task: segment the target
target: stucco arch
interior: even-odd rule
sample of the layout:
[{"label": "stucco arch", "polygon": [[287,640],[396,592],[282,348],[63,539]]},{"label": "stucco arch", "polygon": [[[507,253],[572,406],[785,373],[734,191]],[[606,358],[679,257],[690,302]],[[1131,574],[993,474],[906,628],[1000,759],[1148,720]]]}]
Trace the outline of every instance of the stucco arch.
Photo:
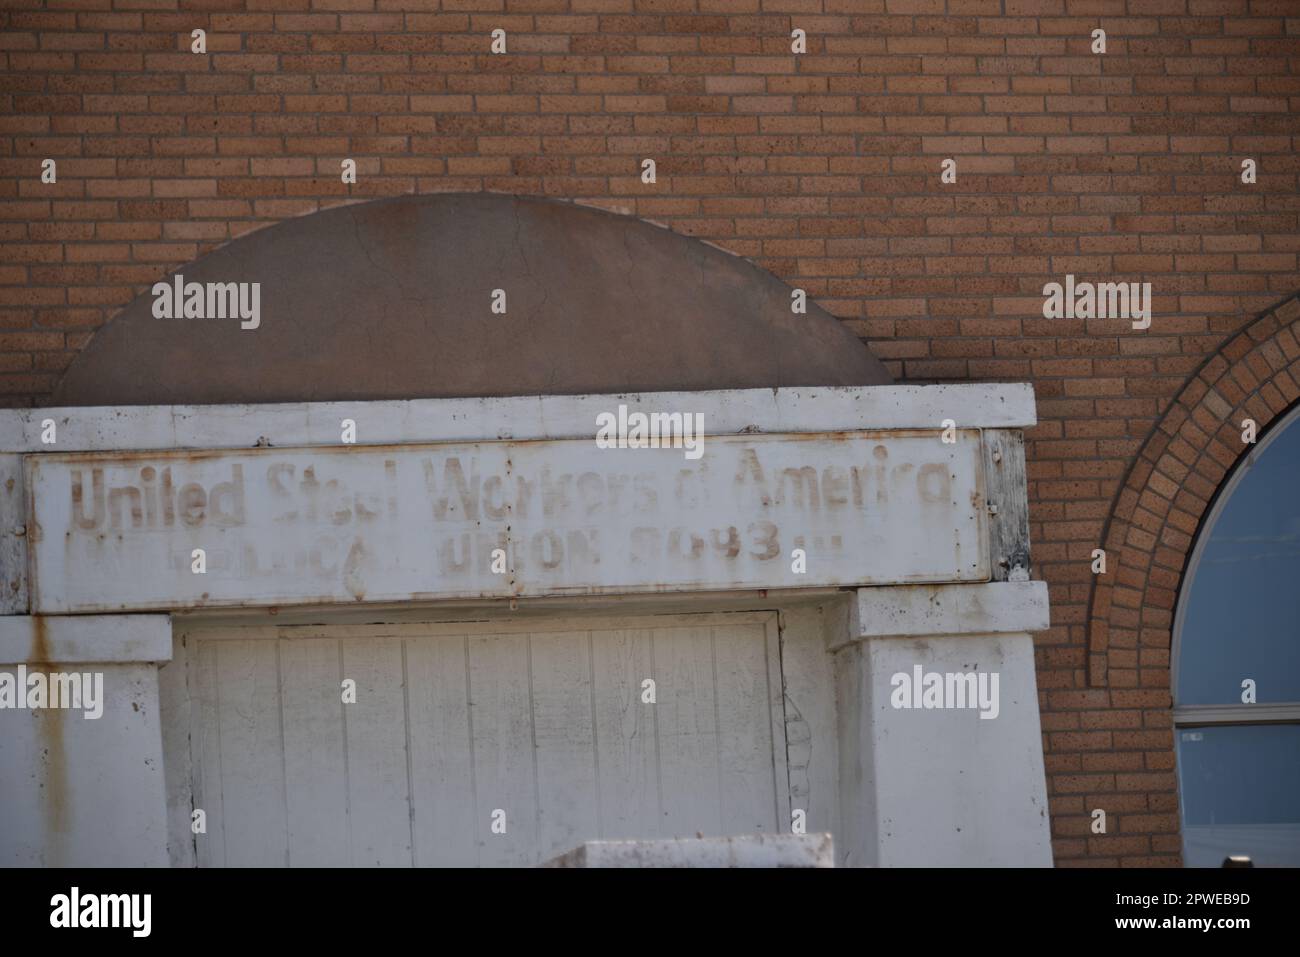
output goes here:
[{"label": "stucco arch", "polygon": [[[186,281],[261,283],[261,326],[244,331],[236,319],[155,319],[149,289],[102,328],[68,370],[53,396],[57,405],[110,405],[235,403],[878,384],[891,381],[882,364],[833,317],[810,302],[806,316],[791,313],[791,288],[744,259],[639,220],[569,203],[489,194],[450,194],[396,198],[333,208],[248,234],[178,270]],[[493,289],[506,290],[507,313],[493,316],[489,304]]]},{"label": "stucco arch", "polygon": [[1253,418],[1261,435],[1300,399],[1300,297],[1293,295],[1246,326],[1220,347],[1188,381],[1147,438],[1116,497],[1102,542],[1107,556],[1107,574],[1096,577],[1088,615],[1089,682],[1094,686],[1168,689],[1173,618],[1184,569],[1200,527],[1228,473],[1253,448],[1241,442],[1242,419]]}]

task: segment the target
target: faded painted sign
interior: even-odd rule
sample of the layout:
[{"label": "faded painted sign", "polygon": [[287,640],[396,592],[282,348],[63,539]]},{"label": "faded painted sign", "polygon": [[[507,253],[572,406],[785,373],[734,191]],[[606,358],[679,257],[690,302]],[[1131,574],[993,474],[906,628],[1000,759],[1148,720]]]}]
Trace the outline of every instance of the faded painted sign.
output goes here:
[{"label": "faded painted sign", "polygon": [[[698,461],[672,449],[601,449],[589,440],[198,453],[35,455],[27,457],[34,611],[52,612],[331,602],[970,581],[989,579],[979,431],[967,429],[946,445],[937,432],[709,436]],[[195,572],[197,550],[202,548],[204,572]]]}]

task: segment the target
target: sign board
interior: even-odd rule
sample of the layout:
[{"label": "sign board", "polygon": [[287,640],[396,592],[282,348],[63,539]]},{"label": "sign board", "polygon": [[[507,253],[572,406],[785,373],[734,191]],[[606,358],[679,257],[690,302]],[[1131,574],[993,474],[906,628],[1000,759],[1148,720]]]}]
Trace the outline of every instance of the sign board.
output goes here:
[{"label": "sign board", "polygon": [[698,459],[678,449],[599,448],[590,440],[186,452],[49,454],[27,456],[32,611],[46,613],[340,602],[745,589],[989,580],[980,431],[963,429],[949,445],[934,431],[707,436]]}]

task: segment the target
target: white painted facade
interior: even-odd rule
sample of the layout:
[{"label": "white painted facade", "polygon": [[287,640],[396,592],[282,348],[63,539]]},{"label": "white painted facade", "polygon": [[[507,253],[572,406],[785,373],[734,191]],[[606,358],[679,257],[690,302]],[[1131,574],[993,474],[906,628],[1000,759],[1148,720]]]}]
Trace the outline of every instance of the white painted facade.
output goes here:
[{"label": "white painted facade", "polygon": [[[954,385],[223,407],[24,410],[0,413],[0,674],[22,664],[105,673],[105,711],[97,722],[74,712],[0,708],[0,860],[7,864],[482,866],[537,864],[591,841],[831,832],[838,865],[1051,865],[1032,638],[1048,622],[1046,584],[1029,580],[1020,430],[1036,421],[1027,385]],[[679,449],[596,449],[595,417],[622,404],[634,410],[704,414],[704,456],[692,461]],[[948,702],[968,685],[958,676],[997,673],[997,715],[972,705],[899,707],[896,675],[951,675]],[[341,443],[343,419],[356,422],[356,445]],[[190,829],[195,808],[205,811],[205,833]],[[356,682],[356,703],[340,700],[346,681]],[[793,549],[806,551],[806,571],[794,570]]]}]

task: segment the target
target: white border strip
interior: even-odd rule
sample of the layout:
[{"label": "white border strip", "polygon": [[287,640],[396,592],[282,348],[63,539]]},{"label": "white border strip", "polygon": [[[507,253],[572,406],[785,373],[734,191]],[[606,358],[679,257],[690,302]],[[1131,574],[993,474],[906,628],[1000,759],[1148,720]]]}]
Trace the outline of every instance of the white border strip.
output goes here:
[{"label": "white border strip", "polygon": [[[630,411],[702,412],[705,434],[796,433],[907,429],[940,429],[944,419],[952,419],[959,428],[1023,428],[1037,424],[1032,385],[1017,383],[823,387],[716,391],[402,400],[249,405],[94,407],[0,410],[0,451],[21,453],[177,449],[252,448],[260,443],[282,448],[340,445],[343,418],[357,422],[357,445],[375,445],[477,441],[594,438],[596,415],[626,404]],[[41,444],[42,421],[53,418],[57,427],[57,443]]]}]

